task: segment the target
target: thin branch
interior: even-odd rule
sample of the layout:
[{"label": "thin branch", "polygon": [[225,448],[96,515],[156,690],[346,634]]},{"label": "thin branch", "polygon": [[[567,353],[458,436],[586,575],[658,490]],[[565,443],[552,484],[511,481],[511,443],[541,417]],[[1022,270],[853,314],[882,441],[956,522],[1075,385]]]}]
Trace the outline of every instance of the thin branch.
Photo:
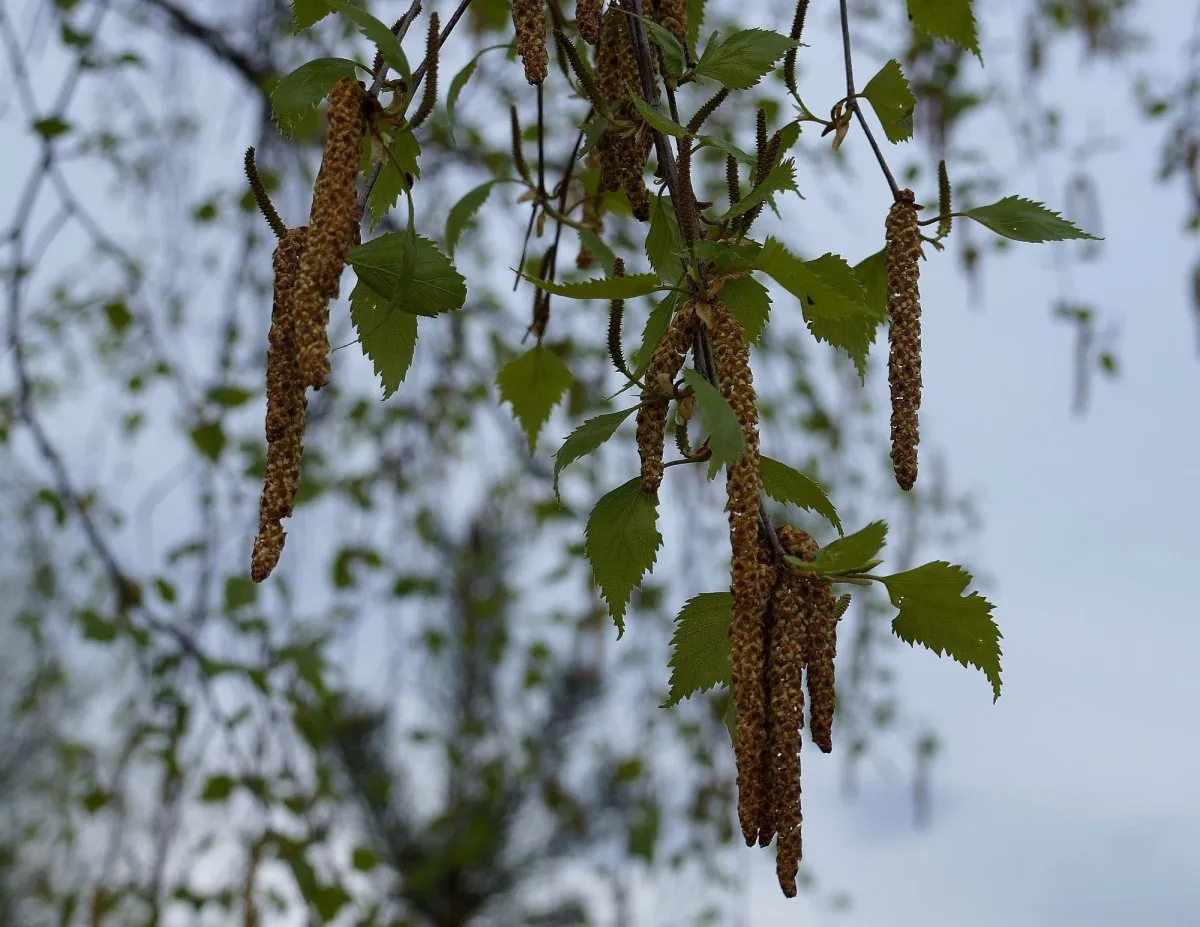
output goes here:
[{"label": "thin branch", "polygon": [[887,164],[882,152],[871,131],[870,127],[859,106],[853,73],[852,56],[847,0],[840,0],[840,14],[847,88],[847,104],[852,110],[857,118],[883,172],[894,197],[899,196],[899,188]]}]

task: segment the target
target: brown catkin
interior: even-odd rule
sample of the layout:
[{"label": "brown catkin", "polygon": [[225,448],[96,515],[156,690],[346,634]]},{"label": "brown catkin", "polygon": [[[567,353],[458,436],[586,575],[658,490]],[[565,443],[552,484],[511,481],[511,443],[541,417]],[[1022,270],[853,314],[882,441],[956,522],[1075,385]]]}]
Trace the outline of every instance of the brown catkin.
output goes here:
[{"label": "brown catkin", "polygon": [[328,130],[320,169],[315,184],[306,243],[300,264],[296,288],[295,333],[301,378],[308,387],[321,388],[327,383],[330,371],[328,334],[329,300],[337,297],[346,254],[359,235],[356,217],[357,177],[365,124],[363,85],[350,78],[341,78],[329,94]]},{"label": "brown catkin", "polygon": [[655,18],[656,22],[668,30],[682,45],[687,46],[688,0],[660,0],[656,5]]},{"label": "brown catkin", "polygon": [[640,114],[630,99],[630,93],[641,96],[641,84],[626,13],[619,7],[610,5],[603,16],[596,65],[596,88],[602,104],[611,108],[616,120],[633,126],[605,131],[600,140],[602,188],[606,190],[624,189],[635,218],[645,222],[649,217],[650,195],[643,178],[653,139]]},{"label": "brown catkin", "polygon": [[526,78],[531,85],[541,84],[547,76],[549,59],[547,50],[546,31],[543,0],[512,0],[512,14],[516,36],[517,51],[522,61]]},{"label": "brown catkin", "polygon": [[280,559],[285,537],[280,521],[292,513],[299,484],[306,405],[305,385],[300,376],[294,336],[294,291],[307,232],[304,226],[287,231],[277,246],[273,260],[275,284],[267,363],[267,408],[266,421],[267,455],[263,490],[260,505],[259,528],[254,544],[251,561],[251,578],[260,583],[268,577]]},{"label": "brown catkin", "polygon": [[595,45],[599,42],[601,30],[600,21],[600,12],[604,0],[577,0],[576,7],[576,14],[578,29],[585,42],[591,45]]},{"label": "brown catkin", "polygon": [[[817,575],[799,576],[792,574],[790,578],[796,583],[801,605],[799,616],[802,642],[802,662],[807,668],[807,685],[809,700],[809,729],[814,742],[825,754],[832,751],[832,726],[836,705],[835,679],[836,635],[837,624],[844,607],[840,607],[831,582]],[[785,552],[806,561],[814,560],[818,550],[816,542],[802,530],[782,527],[779,532],[780,543]]]},{"label": "brown catkin", "polygon": [[718,300],[706,305],[704,314],[711,319],[710,333],[717,376],[721,391],[742,427],[746,450],[744,456],[727,467],[727,510],[730,529],[732,610],[730,628],[730,657],[737,730],[735,749],[738,772],[738,818],[748,846],[756,843],[758,834],[759,807],[763,794],[761,767],[766,725],[763,678],[766,657],[765,648],[766,613],[771,594],[772,578],[770,570],[760,560],[758,493],[760,489],[758,419],[756,399],[743,328]]},{"label": "brown catkin", "polygon": [[891,397],[891,454],[896,480],[902,489],[911,491],[917,476],[917,454],[919,438],[919,410],[921,394],[921,331],[918,260],[921,254],[921,240],[913,191],[906,189],[899,193],[889,212],[886,225],[886,255],[888,286],[889,345],[889,381]]},{"label": "brown catkin", "polygon": [[644,377],[645,387],[637,416],[637,444],[641,465],[641,489],[647,493],[656,493],[663,478],[663,454],[666,424],[670,397],[662,395],[671,385],[682,366],[684,358],[691,346],[698,321],[693,300],[687,300],[676,312],[652,356]]},{"label": "brown catkin", "polygon": [[803,664],[803,627],[800,620],[801,602],[798,577],[785,573],[776,587],[772,600],[773,622],[769,663],[771,697],[769,702],[772,764],[768,790],[775,820],[774,824],[777,835],[777,877],[783,893],[788,897],[796,896],[796,877],[802,853],[802,822],[800,756],[804,703],[802,684]]}]

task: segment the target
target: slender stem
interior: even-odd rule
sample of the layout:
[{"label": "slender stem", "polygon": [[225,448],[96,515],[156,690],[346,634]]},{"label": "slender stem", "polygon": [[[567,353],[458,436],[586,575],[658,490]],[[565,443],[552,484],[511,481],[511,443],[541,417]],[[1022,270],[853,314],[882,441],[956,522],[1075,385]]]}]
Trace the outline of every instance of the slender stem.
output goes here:
[{"label": "slender stem", "polygon": [[845,68],[846,73],[847,103],[857,118],[883,172],[894,197],[898,196],[899,188],[887,164],[882,152],[871,131],[870,127],[859,106],[853,73],[852,56],[847,0],[840,0],[840,12]]}]

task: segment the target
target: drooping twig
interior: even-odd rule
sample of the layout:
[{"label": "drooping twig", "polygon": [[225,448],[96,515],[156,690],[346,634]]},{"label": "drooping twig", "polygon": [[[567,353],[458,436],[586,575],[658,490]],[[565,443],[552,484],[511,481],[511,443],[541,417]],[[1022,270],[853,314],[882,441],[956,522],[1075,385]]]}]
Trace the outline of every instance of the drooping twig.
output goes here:
[{"label": "drooping twig", "polygon": [[874,137],[858,103],[853,71],[847,0],[840,0],[840,13],[846,80],[847,104],[855,114],[883,172],[894,197],[898,196],[899,188]]}]

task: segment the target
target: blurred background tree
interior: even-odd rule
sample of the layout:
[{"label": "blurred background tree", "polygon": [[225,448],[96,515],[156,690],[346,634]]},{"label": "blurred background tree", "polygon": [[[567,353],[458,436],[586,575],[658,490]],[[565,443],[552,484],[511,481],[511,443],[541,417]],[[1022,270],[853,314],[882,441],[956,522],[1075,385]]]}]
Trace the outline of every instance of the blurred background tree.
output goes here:
[{"label": "blurred background tree", "polygon": [[[0,9],[0,42],[10,78],[0,96],[5,132],[2,245],[6,348],[0,380],[3,720],[0,736],[2,922],[16,924],[305,923],[388,924],[632,923],[627,895],[646,880],[687,901],[662,922],[731,923],[740,889],[732,867],[732,765],[720,696],[664,713],[666,643],[683,590],[723,585],[722,514],[699,474],[683,474],[667,492],[667,545],[619,644],[581,565],[582,519],[600,489],[631,464],[616,448],[574,465],[556,502],[547,461],[568,417],[554,415],[536,455],[495,397],[495,370],[514,354],[530,320],[532,289],[511,287],[529,212],[498,186],[452,250],[471,287],[466,310],[420,326],[420,350],[402,389],[385,403],[356,345],[334,353],[334,383],[312,400],[300,505],[279,578],[259,589],[246,576],[264,460],[261,418],[271,242],[240,175],[241,150],[254,144],[268,187],[290,222],[305,216],[323,130],[316,115],[286,137],[271,122],[268,94],[278,77],[317,54],[370,56],[364,41],[339,18],[292,39],[292,5],[282,0],[18,0]],[[901,3],[851,2],[863,52],[901,60],[919,99],[917,136],[904,181],[928,194],[937,158],[947,158],[961,207],[1007,191],[1003,160],[974,141],[988,119],[1009,125],[1018,151],[1064,180],[1067,215],[1103,235],[1103,212],[1087,167],[1108,138],[1068,135],[1048,77],[1066,56],[1142,62],[1131,0],[977,4],[982,21],[1026,48],[1018,70],[981,71],[969,53],[910,33]],[[829,487],[847,521],[885,507],[899,531],[898,569],[931,544],[942,554],[976,523],[940,458],[911,497],[894,493],[879,416],[849,365],[815,350],[801,324],[774,324],[754,357],[772,455],[790,459]],[[417,221],[422,234],[445,241],[447,204],[510,169],[509,104],[517,105],[530,147],[538,122],[531,92],[507,51],[512,20],[503,0],[473,0],[441,63],[443,102],[424,130]],[[923,809],[937,732],[907,712],[889,666],[894,647],[880,602],[859,596],[843,633],[838,736],[848,786],[871,752],[904,757]],[[1167,126],[1162,177],[1183,181],[1198,210],[1194,59],[1180,73],[1133,80],[1148,119]],[[611,379],[597,315],[557,307],[547,337],[575,374],[566,412],[572,420],[610,408]],[[1075,404],[1083,409],[1094,373],[1115,374],[1119,348],[1098,308],[1071,298],[1069,265],[1098,259],[1098,244],[1061,252],[1062,289],[1049,308],[1077,328]],[[807,134],[800,142],[801,189],[836,205],[851,162]],[[837,87],[820,69],[840,55],[835,11],[813,4],[800,77]],[[545,159],[560,170],[582,113],[545,112]],[[615,202],[603,240],[616,253],[641,255],[641,232]],[[951,245],[980,297],[990,252],[968,232]],[[714,124],[735,137],[754,131],[749,107],[719,111]],[[793,10],[768,3],[749,22],[785,31]],[[735,23],[743,11],[712,0],[704,29]],[[756,90],[773,126],[788,118],[774,87]],[[823,887],[805,863],[805,883],[835,905],[846,887]],[[336,344],[353,340],[346,312],[334,309]],[[791,205],[771,229],[796,240]],[[822,229],[807,226],[798,245],[820,249]],[[406,4],[374,2],[380,19],[402,15]],[[632,307],[625,326],[635,336],[648,307]],[[716,192],[720,167],[704,162]]]}]

